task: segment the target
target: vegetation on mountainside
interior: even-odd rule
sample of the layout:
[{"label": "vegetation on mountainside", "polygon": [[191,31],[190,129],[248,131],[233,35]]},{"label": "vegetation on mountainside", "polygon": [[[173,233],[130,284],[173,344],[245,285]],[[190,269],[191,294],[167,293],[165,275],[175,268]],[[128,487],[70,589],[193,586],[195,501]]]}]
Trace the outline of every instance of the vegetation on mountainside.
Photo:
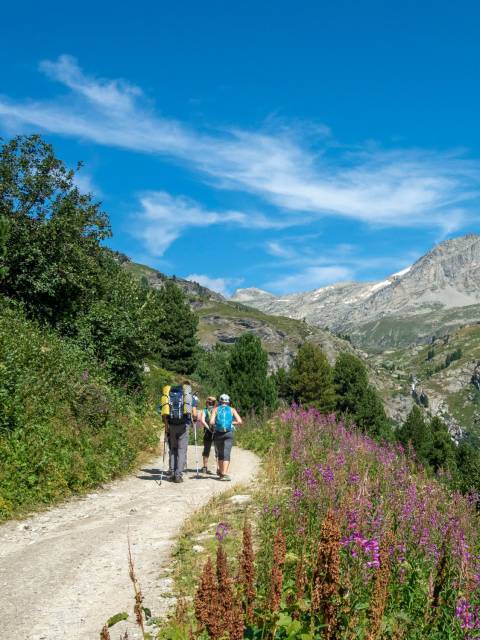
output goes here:
[{"label": "vegetation on mountainside", "polygon": [[398,349],[407,350],[413,345],[425,345],[430,343],[435,336],[443,335],[460,329],[465,325],[477,323],[480,316],[480,305],[476,304],[463,307],[433,311],[406,316],[388,316],[364,323],[349,327],[347,331],[350,338],[355,345],[372,353],[380,353],[386,350]]},{"label": "vegetation on mountainside", "polygon": [[238,339],[232,347],[217,345],[213,350],[205,352],[199,359],[199,363],[194,377],[199,380],[204,388],[208,389],[208,393],[218,396],[222,393],[228,393],[234,406],[242,413],[255,412],[261,414],[275,408],[277,403],[277,390],[275,384],[274,377],[268,374],[268,358],[259,338],[251,333],[246,333]]},{"label": "vegetation on mountainside", "polygon": [[465,432],[480,435],[480,393],[471,382],[475,367],[480,361],[480,324],[466,326],[447,335],[438,336],[431,344],[384,352],[369,358],[370,366],[376,369],[378,386],[382,387],[382,395],[388,405],[398,394],[408,398],[411,394],[412,379],[417,380],[417,386],[427,396],[429,405],[435,407],[435,411],[445,422],[456,424]]},{"label": "vegetation on mountainside", "polygon": [[328,412],[333,410],[335,406],[335,392],[333,380],[333,371],[323,351],[317,346],[307,341],[301,346],[289,371],[289,384],[293,401],[304,406],[312,406],[323,412]]},{"label": "vegetation on mountainside", "polygon": [[[237,638],[375,640],[391,638],[449,640],[479,637],[480,621],[479,517],[473,501],[447,488],[434,479],[405,454],[402,445],[379,443],[344,421],[309,410],[296,408],[281,412],[273,421],[252,427],[271,441],[262,476],[256,486],[251,526],[227,508],[221,509],[221,522],[217,527],[217,560],[207,557],[202,572],[197,562],[190,564],[188,581],[182,580],[182,565],[177,566],[177,593],[183,596],[172,619],[162,627],[157,637],[164,640]],[[207,508],[196,532],[212,531]],[[255,442],[248,425],[242,438]],[[196,591],[190,576],[195,567],[197,571]],[[216,554],[209,542],[208,551]],[[184,537],[182,544],[192,544]]]},{"label": "vegetation on mountainside", "polygon": [[[196,319],[180,289],[169,283],[162,292],[150,289],[124,270],[114,254],[101,244],[110,235],[109,218],[90,194],[82,194],[75,183],[75,173],[56,157],[52,148],[38,136],[18,137],[0,146],[0,448],[0,518],[90,487],[130,468],[138,452],[155,444],[159,425],[148,413],[153,403],[150,393],[158,394],[158,385],[171,378],[169,371],[191,373],[197,356]],[[148,362],[150,374],[144,372]]]}]

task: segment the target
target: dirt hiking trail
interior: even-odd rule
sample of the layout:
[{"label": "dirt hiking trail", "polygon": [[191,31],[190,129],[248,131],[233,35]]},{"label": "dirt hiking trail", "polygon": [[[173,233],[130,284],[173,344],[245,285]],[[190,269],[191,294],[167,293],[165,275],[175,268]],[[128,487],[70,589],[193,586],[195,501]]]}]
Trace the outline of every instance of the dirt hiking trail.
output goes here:
[{"label": "dirt hiking trail", "polygon": [[[160,487],[157,483],[162,463],[161,457],[149,463],[133,475],[111,483],[101,490],[18,522],[10,522],[0,526],[0,637],[5,640],[97,640],[103,623],[113,614],[126,610],[132,616],[133,591],[128,576],[127,553],[127,535],[129,535],[137,573],[145,598],[144,603],[156,615],[162,612],[162,594],[169,589],[159,575],[168,562],[179,529],[186,517],[212,497],[238,483],[248,483],[257,472],[259,461],[253,453],[235,447],[232,454],[232,482],[220,482],[215,476],[194,479],[195,460],[193,447],[190,447],[185,482],[180,485],[164,481]],[[112,630],[112,639],[119,635],[115,626]]]}]

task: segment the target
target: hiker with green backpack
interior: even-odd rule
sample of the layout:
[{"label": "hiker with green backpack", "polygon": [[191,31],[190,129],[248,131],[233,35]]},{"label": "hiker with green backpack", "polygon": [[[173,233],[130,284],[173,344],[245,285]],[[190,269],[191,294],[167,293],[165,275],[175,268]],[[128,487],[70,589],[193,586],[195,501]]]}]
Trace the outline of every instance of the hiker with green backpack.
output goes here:
[{"label": "hiker with green backpack", "polygon": [[208,462],[211,449],[213,442],[213,437],[214,435],[213,430],[210,426],[210,421],[211,415],[216,405],[216,398],[213,396],[208,396],[206,400],[206,405],[198,414],[198,420],[203,428],[204,429],[203,442],[203,450],[202,454],[203,460],[203,465],[201,472],[208,475],[213,475],[213,472],[208,469]]},{"label": "hiker with green backpack", "polygon": [[230,462],[231,451],[233,444],[233,437],[235,426],[242,424],[242,420],[235,408],[230,406],[230,397],[226,394],[222,394],[219,399],[219,405],[213,409],[210,419],[210,425],[213,430],[213,440],[217,456],[219,480],[230,481],[231,479],[228,473]]}]

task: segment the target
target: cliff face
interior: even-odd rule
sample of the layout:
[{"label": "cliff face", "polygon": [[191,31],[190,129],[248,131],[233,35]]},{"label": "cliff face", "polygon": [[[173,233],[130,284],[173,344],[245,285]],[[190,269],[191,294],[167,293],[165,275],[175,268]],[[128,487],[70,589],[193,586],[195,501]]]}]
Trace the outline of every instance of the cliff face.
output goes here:
[{"label": "cliff face", "polygon": [[385,323],[385,336],[379,336],[377,323],[389,319],[396,319],[400,322],[414,318],[417,327],[416,336],[411,343],[429,339],[433,333],[448,325],[461,325],[466,315],[470,321],[480,317],[480,293],[480,235],[471,234],[441,243],[410,267],[379,282],[363,283],[339,283],[308,292],[278,297],[258,289],[239,289],[232,298],[268,313],[303,319],[316,326],[329,327],[335,331],[343,333],[351,333],[354,340],[363,346],[369,346],[369,336],[374,328],[378,331],[374,342],[385,340],[384,346],[395,346],[395,340],[401,340],[401,332],[390,323]]},{"label": "cliff face", "polygon": [[[137,277],[153,288],[161,288],[166,280],[172,280],[185,291],[192,307],[197,313],[199,317],[198,335],[201,346],[210,348],[217,343],[232,344],[245,332],[251,332],[258,336],[268,354],[270,371],[274,371],[281,367],[289,367],[300,345],[307,339],[319,344],[324,350],[332,364],[340,351],[354,351],[350,343],[319,327],[309,325],[299,320],[265,314],[258,310],[242,304],[238,301],[228,301],[221,295],[195,282],[175,277],[169,277],[149,267],[125,260],[122,265]],[[248,290],[256,292],[260,290]]]}]

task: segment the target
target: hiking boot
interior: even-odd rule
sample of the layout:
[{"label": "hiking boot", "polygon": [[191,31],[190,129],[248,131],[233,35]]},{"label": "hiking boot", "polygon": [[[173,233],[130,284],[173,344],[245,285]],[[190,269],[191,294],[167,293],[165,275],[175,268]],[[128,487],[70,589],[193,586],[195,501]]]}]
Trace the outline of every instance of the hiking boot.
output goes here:
[{"label": "hiking boot", "polygon": [[205,466],[200,469],[201,473],[208,475],[214,475],[212,471],[211,471]]},{"label": "hiking boot", "polygon": [[182,483],[184,482],[183,477],[179,476],[176,476],[173,480],[174,483]]},{"label": "hiking boot", "polygon": [[221,475],[220,476],[220,480],[223,481],[231,481],[231,477],[229,475],[225,474]]}]

